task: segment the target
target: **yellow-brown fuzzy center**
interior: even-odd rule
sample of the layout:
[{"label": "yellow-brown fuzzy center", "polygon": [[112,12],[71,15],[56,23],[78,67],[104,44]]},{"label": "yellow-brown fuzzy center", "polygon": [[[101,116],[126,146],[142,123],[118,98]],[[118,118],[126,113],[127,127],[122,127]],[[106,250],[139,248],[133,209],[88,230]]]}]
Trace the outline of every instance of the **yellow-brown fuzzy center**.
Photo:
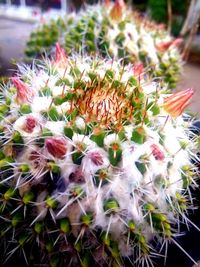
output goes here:
[{"label": "yellow-brown fuzzy center", "polygon": [[100,89],[94,88],[86,91],[82,97],[78,101],[78,103],[80,114],[84,116],[87,122],[96,122],[106,126],[112,125],[114,126],[118,125],[122,125],[124,121],[129,121],[131,120],[133,108],[131,104],[129,99],[128,99],[122,94],[121,94],[114,89],[108,89],[102,88]]}]

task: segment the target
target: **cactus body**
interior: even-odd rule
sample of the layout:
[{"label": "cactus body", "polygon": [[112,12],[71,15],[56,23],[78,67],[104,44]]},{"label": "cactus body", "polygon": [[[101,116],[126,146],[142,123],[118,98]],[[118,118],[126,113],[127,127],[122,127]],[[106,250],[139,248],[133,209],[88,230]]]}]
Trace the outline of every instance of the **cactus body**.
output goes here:
[{"label": "cactus body", "polygon": [[50,266],[128,266],[124,264],[128,258],[138,266],[151,263],[155,250],[160,248],[153,245],[152,239],[162,245],[173,239],[179,230],[177,222],[184,220],[187,209],[191,205],[188,190],[195,177],[195,169],[190,160],[190,153],[196,144],[187,137],[187,124],[181,116],[174,116],[173,108],[186,106],[193,93],[191,89],[186,92],[183,99],[179,95],[169,96],[165,94],[165,88],[152,82],[142,73],[136,76],[132,65],[122,66],[119,62],[87,57],[65,58],[62,49],[58,50],[60,54],[55,60],[22,69],[19,77],[12,78],[12,82],[1,95],[1,119],[0,128],[1,140],[0,163],[0,212],[1,254],[4,262],[8,261],[18,253],[29,264],[46,264]]},{"label": "cactus body", "polygon": [[[60,19],[65,26],[58,35],[52,34],[53,28],[59,28],[60,23],[53,22],[45,24],[33,33],[28,43],[26,54],[30,56],[37,55],[44,52],[44,48],[52,47],[59,39],[63,44],[63,46],[68,54],[79,53],[99,54],[104,57],[122,59],[125,64],[142,62],[147,69],[151,71],[153,77],[159,77],[169,84],[169,88],[174,88],[179,76],[181,64],[181,58],[177,47],[182,43],[180,39],[173,40],[168,34],[163,27],[157,25],[146,18],[142,18],[137,12],[133,12],[131,8],[122,3],[121,4],[116,1],[116,3],[109,3],[101,5],[89,6],[84,10],[74,16],[70,14],[70,18],[65,22]],[[50,39],[48,46],[43,43]],[[40,39],[44,42],[40,44]],[[46,31],[48,36],[46,37]]]}]

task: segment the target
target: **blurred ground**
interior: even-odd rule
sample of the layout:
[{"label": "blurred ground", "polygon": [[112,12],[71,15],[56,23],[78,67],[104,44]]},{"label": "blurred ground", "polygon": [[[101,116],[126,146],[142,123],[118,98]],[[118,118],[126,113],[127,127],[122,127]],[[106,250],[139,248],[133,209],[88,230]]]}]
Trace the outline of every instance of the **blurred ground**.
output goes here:
[{"label": "blurred ground", "polygon": [[21,21],[17,21],[5,19],[0,17],[0,75],[11,74],[14,67],[10,62],[10,60],[15,59],[19,60],[18,61],[18,62],[22,61],[24,55],[23,52],[25,47],[26,41],[29,37],[30,33],[34,27],[34,24]]},{"label": "blurred ground", "polygon": [[[14,65],[10,63],[10,59],[17,59],[18,62],[22,61],[24,56],[23,52],[25,47],[26,41],[28,38],[30,33],[35,26],[33,23],[29,23],[21,21],[14,21],[3,18],[0,18],[0,75],[6,75],[4,74],[10,75],[13,73]],[[191,111],[198,115],[196,117],[200,117],[200,64],[188,63],[184,65],[182,75],[180,81],[178,85],[178,90],[185,89],[190,87],[194,88],[195,92],[192,103],[191,107]]]},{"label": "blurred ground", "polygon": [[200,64],[198,64],[188,63],[184,65],[183,68],[182,74],[178,85],[178,90],[181,90],[189,88],[193,88],[195,92],[195,94],[194,94],[190,108],[192,112],[198,116],[196,117],[200,117]]}]

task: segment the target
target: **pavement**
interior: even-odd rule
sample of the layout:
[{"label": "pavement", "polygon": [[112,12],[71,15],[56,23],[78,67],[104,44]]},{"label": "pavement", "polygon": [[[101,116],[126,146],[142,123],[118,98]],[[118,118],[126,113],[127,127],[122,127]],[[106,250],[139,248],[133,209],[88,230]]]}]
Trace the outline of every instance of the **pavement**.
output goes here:
[{"label": "pavement", "polygon": [[5,19],[0,17],[0,75],[10,75],[12,74],[14,69],[16,68],[11,62],[16,60],[16,58],[18,62],[22,62],[23,61],[24,53],[25,46],[31,32],[35,26],[35,24],[21,21]]},{"label": "pavement", "polygon": [[179,84],[178,82],[177,90],[183,90],[189,88],[193,88],[194,92],[194,95],[191,102],[190,109],[196,116],[198,118],[200,118],[200,64],[189,63],[185,63],[187,64],[184,64],[180,79]]}]

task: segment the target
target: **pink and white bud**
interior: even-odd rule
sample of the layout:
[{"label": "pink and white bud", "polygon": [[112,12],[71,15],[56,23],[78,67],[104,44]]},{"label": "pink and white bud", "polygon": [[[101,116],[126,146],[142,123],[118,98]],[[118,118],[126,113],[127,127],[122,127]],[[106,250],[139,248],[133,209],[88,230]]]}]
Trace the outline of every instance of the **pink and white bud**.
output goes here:
[{"label": "pink and white bud", "polygon": [[42,126],[42,121],[41,117],[36,114],[31,113],[34,115],[25,115],[20,117],[15,121],[13,125],[13,129],[19,132],[23,138],[24,137],[27,141],[29,140],[40,135],[41,134]]},{"label": "pink and white bud", "polygon": [[34,95],[34,93],[32,89],[26,84],[23,82],[17,77],[12,77],[11,80],[15,87],[16,87],[17,91],[17,98],[16,98],[18,103],[22,104],[25,103],[30,102]]},{"label": "pink and white bud", "polygon": [[65,68],[68,61],[66,54],[64,50],[60,45],[59,43],[56,43],[56,48],[55,59],[54,64],[58,67],[62,67],[62,68],[64,67]]},{"label": "pink and white bud", "polygon": [[45,146],[47,150],[50,154],[56,158],[61,159],[63,159],[66,154],[67,150],[67,142],[64,138],[60,137],[50,137],[52,138],[47,138],[45,141]]},{"label": "pink and white bud", "polygon": [[139,77],[140,80],[141,74],[142,74],[144,70],[144,66],[143,63],[138,63],[134,65],[133,70],[134,76]]},{"label": "pink and white bud", "polygon": [[32,133],[34,129],[37,125],[37,121],[36,120],[33,116],[30,116],[26,118],[25,122],[24,131],[29,132],[27,133]]},{"label": "pink and white bud", "polygon": [[164,151],[160,151],[162,150],[157,146],[159,145],[153,144],[151,146],[151,150],[153,155],[156,160],[162,160],[160,161],[164,160],[165,156],[163,152]]},{"label": "pink and white bud", "polygon": [[89,157],[93,163],[97,166],[99,166],[103,164],[104,163],[102,155],[98,152],[91,152],[89,155]]}]

